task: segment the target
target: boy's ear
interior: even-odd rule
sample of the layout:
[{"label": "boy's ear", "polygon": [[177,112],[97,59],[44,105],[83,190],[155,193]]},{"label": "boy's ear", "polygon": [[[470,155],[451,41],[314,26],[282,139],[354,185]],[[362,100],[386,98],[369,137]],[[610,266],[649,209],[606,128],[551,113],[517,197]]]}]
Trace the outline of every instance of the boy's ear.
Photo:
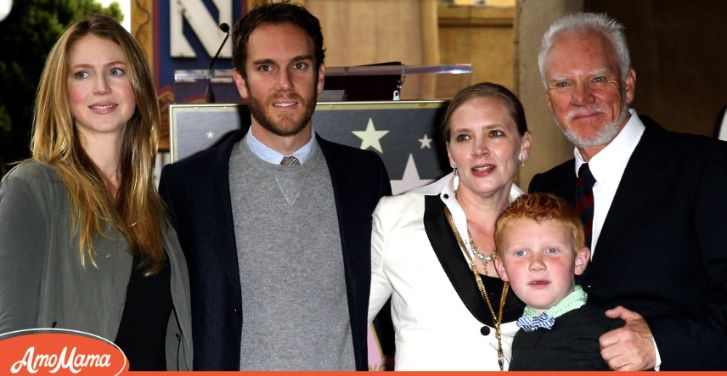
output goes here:
[{"label": "boy's ear", "polygon": [[508,282],[509,278],[506,271],[503,263],[500,257],[499,256],[495,258],[494,262],[495,268],[501,280]]},{"label": "boy's ear", "polygon": [[590,249],[587,247],[583,247],[576,251],[575,264],[575,269],[574,274],[579,275],[583,274],[590,260]]}]

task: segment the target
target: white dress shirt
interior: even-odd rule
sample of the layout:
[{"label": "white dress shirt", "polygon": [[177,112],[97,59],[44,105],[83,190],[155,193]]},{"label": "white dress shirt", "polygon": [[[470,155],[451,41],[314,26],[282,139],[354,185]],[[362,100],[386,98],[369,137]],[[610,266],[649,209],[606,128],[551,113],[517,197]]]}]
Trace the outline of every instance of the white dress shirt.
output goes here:
[{"label": "white dress shirt", "polygon": [[[591,260],[595,255],[597,241],[627,164],[640,139],[644,132],[645,127],[634,110],[630,109],[631,117],[616,137],[603,149],[588,161],[589,168],[596,181],[593,187],[594,203],[594,210],[592,228],[592,242],[586,245],[591,249]],[[576,147],[574,151],[575,159],[575,170],[577,175],[580,167],[585,161]]]}]

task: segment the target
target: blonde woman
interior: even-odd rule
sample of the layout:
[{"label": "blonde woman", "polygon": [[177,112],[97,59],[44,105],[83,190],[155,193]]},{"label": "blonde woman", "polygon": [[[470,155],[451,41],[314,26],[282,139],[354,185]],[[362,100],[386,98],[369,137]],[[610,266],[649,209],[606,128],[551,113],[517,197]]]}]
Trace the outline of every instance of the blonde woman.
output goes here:
[{"label": "blonde woman", "polygon": [[381,198],[373,215],[372,250],[372,275],[368,316],[371,321],[390,297],[396,341],[395,370],[495,371],[507,369],[510,357],[510,345],[517,328],[514,321],[521,315],[523,305],[499,278],[494,267],[495,229],[496,219],[509,203],[523,193],[514,183],[518,164],[522,165],[529,155],[531,142],[522,105],[518,98],[504,86],[491,83],[477,83],[458,92],[450,102],[440,128],[453,172],[427,186],[398,196]]},{"label": "blonde woman", "polygon": [[[41,77],[35,109],[31,146],[32,158],[21,163],[7,174],[0,185],[0,333],[27,328],[68,328],[96,334],[117,343],[130,359],[131,370],[191,369],[192,361],[191,327],[187,267],[175,233],[166,218],[163,205],[154,187],[152,177],[160,115],[154,85],[142,51],[131,35],[114,20],[104,16],[96,16],[76,22],[60,37],[50,52]],[[174,354],[165,360],[165,353]]]}]

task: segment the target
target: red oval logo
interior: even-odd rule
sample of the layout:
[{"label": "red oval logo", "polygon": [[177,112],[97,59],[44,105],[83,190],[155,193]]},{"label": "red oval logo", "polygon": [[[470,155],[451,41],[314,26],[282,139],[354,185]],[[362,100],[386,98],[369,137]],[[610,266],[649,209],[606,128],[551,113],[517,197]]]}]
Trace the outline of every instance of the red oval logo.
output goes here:
[{"label": "red oval logo", "polygon": [[128,371],[129,364],[121,349],[111,342],[101,337],[88,333],[63,329],[30,329],[6,333],[0,336],[0,367],[0,374],[37,375],[117,375]]}]

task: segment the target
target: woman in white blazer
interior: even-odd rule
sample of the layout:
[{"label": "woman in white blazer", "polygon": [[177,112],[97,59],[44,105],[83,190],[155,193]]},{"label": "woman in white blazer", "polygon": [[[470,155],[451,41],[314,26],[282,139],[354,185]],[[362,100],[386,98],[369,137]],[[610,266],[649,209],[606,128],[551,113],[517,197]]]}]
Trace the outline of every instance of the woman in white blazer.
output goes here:
[{"label": "woman in white blazer", "polygon": [[368,317],[370,322],[390,297],[392,318],[396,339],[395,370],[496,370],[507,369],[512,338],[517,329],[514,322],[521,314],[523,306],[497,276],[493,261],[495,244],[494,233],[496,219],[504,208],[522,192],[513,182],[519,164],[523,164],[529,154],[531,142],[522,105],[515,95],[499,84],[481,83],[463,89],[453,98],[445,114],[441,128],[453,172],[432,184],[402,195],[382,198],[373,214],[371,291]]}]

